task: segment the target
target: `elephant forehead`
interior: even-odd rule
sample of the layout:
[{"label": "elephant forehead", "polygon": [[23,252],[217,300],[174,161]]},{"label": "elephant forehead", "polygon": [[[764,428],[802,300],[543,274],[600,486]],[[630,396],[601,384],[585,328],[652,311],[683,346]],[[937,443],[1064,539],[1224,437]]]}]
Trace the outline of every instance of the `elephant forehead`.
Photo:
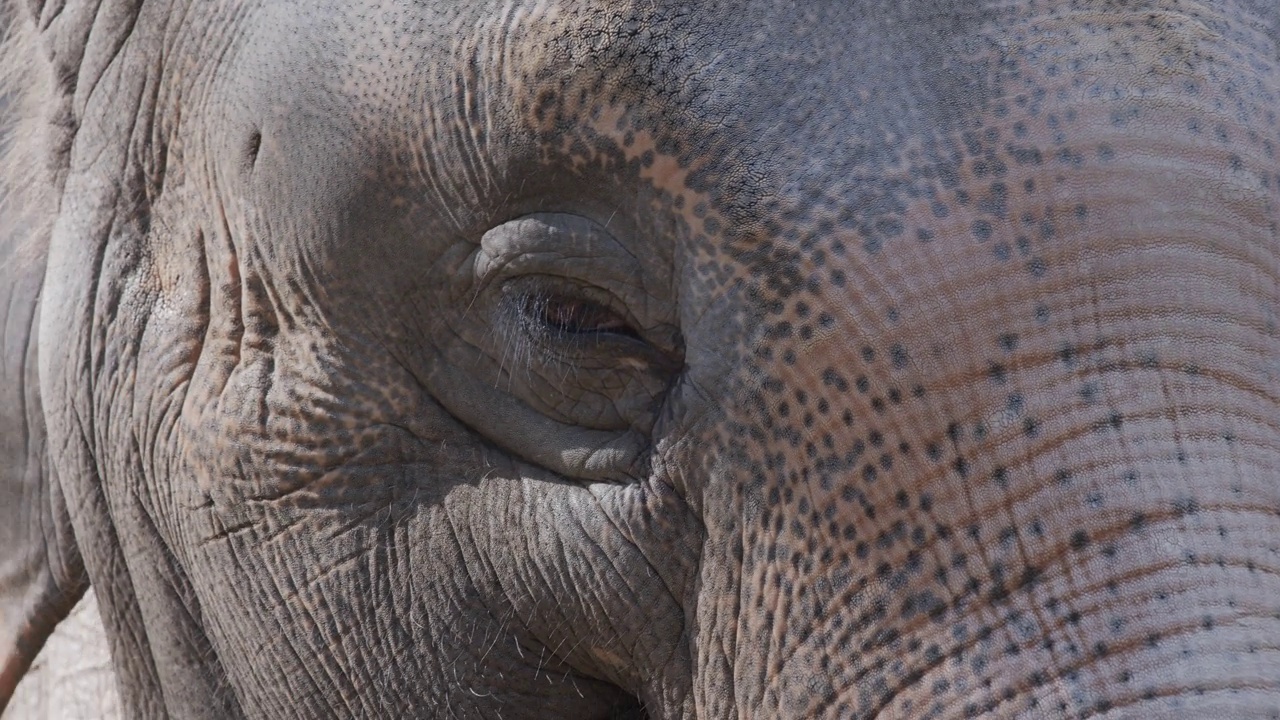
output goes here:
[{"label": "elephant forehead", "polygon": [[[561,210],[594,193],[605,222],[633,182],[650,186],[687,227],[697,262],[721,284],[764,269],[783,273],[777,283],[793,285],[799,269],[783,255],[811,256],[857,243],[869,256],[912,235],[924,242],[942,233],[934,218],[964,219],[955,234],[985,240],[1008,214],[1014,186],[1004,175],[1011,168],[1057,164],[1072,170],[1088,152],[1112,157],[1128,140],[1115,136],[1112,146],[1085,135],[1128,121],[1143,103],[1150,114],[1175,101],[1170,78],[1213,96],[1215,59],[1243,49],[1270,63],[1265,32],[1235,32],[1229,48],[1214,16],[1169,3],[1153,14],[1065,1],[1038,7],[956,3],[866,1],[799,8],[771,2],[701,3],[549,1],[491,2],[462,7],[386,2],[383,15],[343,5],[299,19],[282,5],[269,8],[290,22],[258,24],[280,42],[254,42],[291,74],[271,73],[258,92],[278,108],[276,137],[302,127],[287,143],[289,183],[357,185],[404,196],[426,195],[441,218],[473,238],[509,216],[553,206]],[[507,201],[522,191],[533,197],[522,208]],[[760,246],[769,238],[782,254]]]},{"label": "elephant forehead", "polygon": [[456,63],[464,95],[486,107],[484,120],[459,116],[472,135],[495,115],[510,114],[509,138],[533,134],[541,159],[569,157],[577,168],[616,161],[638,164],[637,175],[664,193],[681,199],[685,219],[708,236],[777,236],[777,223],[821,229],[807,211],[819,202],[859,216],[851,225],[876,247],[899,231],[903,206],[929,194],[928,185],[955,185],[962,166],[984,154],[992,170],[1067,150],[1075,138],[1065,127],[1086,107],[1133,101],[1156,105],[1171,98],[1170,82],[1211,86],[1221,82],[1223,56],[1245,50],[1259,62],[1274,60],[1265,32],[1222,34],[1223,20],[1206,9],[1159,2],[1148,12],[1089,3],[1051,3],[1041,7],[964,3],[866,1],[806,8],[771,2],[683,5],[656,3],[545,2],[507,7],[480,20]]},{"label": "elephant forehead", "polygon": [[238,92],[248,85],[256,107],[288,117],[297,129],[341,127],[351,143],[408,144],[395,150],[420,154],[419,162],[464,161],[482,155],[491,168],[531,152],[573,153],[589,160],[602,140],[628,147],[628,157],[653,156],[649,177],[662,189],[704,186],[745,206],[756,204],[762,179],[802,171],[822,173],[826,162],[849,158],[868,166],[893,160],[900,139],[962,116],[984,97],[985,76],[959,67],[977,29],[994,25],[994,13],[957,5],[955,11],[915,2],[860,2],[801,9],[774,2],[712,3],[557,1],[487,2],[464,7],[385,2],[380,12],[345,4],[303,14],[283,3],[260,6],[242,41],[249,61],[234,84]]},{"label": "elephant forehead", "polygon": [[898,162],[903,139],[954,127],[987,100],[993,80],[986,59],[969,60],[979,28],[995,28],[995,13],[931,6],[929,14],[912,2],[862,2],[810,8],[758,2],[699,5],[696,9],[647,3],[619,7],[590,4],[548,6],[543,22],[531,22],[513,32],[514,45],[530,49],[507,68],[499,101],[508,93],[523,124],[536,130],[545,147],[592,163],[600,152],[622,148],[625,159],[641,161],[641,175],[661,190],[677,194],[691,191],[713,202],[727,218],[742,223],[759,220],[762,198],[786,193],[795,176],[808,175],[843,184],[840,172],[855,167],[877,170]]}]

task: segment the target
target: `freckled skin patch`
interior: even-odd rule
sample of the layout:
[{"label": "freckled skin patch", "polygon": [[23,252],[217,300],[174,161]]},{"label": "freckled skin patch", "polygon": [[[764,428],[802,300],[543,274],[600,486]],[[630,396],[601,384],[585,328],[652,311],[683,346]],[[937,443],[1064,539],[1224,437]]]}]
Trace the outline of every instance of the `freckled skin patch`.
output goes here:
[{"label": "freckled skin patch", "polygon": [[[131,187],[158,172],[87,129],[68,158],[70,203],[50,242],[61,272],[44,288],[41,344],[51,438],[70,502],[87,508],[75,528],[117,644],[143,660],[121,662],[129,716],[306,717],[361,715],[499,717],[801,717],[1264,717],[1280,708],[1280,487],[1273,481],[1280,462],[1280,233],[1280,16],[1265,3],[1059,1],[1002,5],[862,0],[846,4],[510,2],[427,6],[386,3],[247,7],[234,23],[206,7],[175,38],[224,52],[181,50],[166,94],[96,95],[78,111],[104,121],[137,115],[124,98],[153,97],[155,133],[171,160],[161,187]],[[147,222],[101,222],[133,192]],[[589,298],[606,333],[574,319],[574,292]],[[111,185],[111,159],[147,166]],[[241,32],[198,33],[200,18]]]}]

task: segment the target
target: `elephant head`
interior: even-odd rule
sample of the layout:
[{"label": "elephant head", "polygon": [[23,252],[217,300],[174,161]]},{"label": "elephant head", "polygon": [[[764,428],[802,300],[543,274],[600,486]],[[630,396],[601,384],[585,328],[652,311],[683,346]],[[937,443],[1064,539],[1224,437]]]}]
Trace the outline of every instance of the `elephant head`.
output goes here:
[{"label": "elephant head", "polygon": [[570,0],[210,2],[18,2],[10,51],[30,64],[16,80],[18,125],[6,180],[0,389],[6,557],[0,581],[0,699],[88,584],[98,595],[127,717],[235,718],[354,717],[648,718],[1276,717],[1280,707],[1280,11],[1272,0],[701,2]]}]

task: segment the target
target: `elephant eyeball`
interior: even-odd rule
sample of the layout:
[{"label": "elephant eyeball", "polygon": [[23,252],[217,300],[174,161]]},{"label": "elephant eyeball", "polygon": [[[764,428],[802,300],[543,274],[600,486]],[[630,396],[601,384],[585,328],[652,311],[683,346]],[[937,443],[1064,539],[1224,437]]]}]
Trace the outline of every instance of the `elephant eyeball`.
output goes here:
[{"label": "elephant eyeball", "polygon": [[585,335],[612,334],[635,338],[640,336],[621,315],[604,306],[586,299],[555,295],[543,295],[539,294],[526,299],[524,311],[525,316],[550,331],[572,335]]},{"label": "elephant eyeball", "polygon": [[541,303],[541,320],[550,327],[566,332],[574,333],[625,332],[629,330],[626,321],[608,309],[583,300],[553,297]]}]

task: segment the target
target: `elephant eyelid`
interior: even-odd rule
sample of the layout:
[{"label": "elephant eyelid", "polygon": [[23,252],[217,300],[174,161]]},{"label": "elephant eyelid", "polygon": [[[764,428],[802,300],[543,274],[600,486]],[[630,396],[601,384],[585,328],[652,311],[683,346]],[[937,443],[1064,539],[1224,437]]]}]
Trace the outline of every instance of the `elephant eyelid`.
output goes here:
[{"label": "elephant eyelid", "polygon": [[604,290],[549,278],[524,277],[503,284],[499,324],[510,358],[518,364],[533,363],[571,365],[589,361],[593,365],[616,358],[651,356],[656,351],[625,312],[617,309],[619,302]]},{"label": "elephant eyelid", "polygon": [[592,335],[606,333],[641,339],[638,331],[631,327],[626,319],[607,307],[590,300],[560,295],[535,294],[524,297],[523,315],[531,322],[536,322],[553,331],[570,335]]}]

